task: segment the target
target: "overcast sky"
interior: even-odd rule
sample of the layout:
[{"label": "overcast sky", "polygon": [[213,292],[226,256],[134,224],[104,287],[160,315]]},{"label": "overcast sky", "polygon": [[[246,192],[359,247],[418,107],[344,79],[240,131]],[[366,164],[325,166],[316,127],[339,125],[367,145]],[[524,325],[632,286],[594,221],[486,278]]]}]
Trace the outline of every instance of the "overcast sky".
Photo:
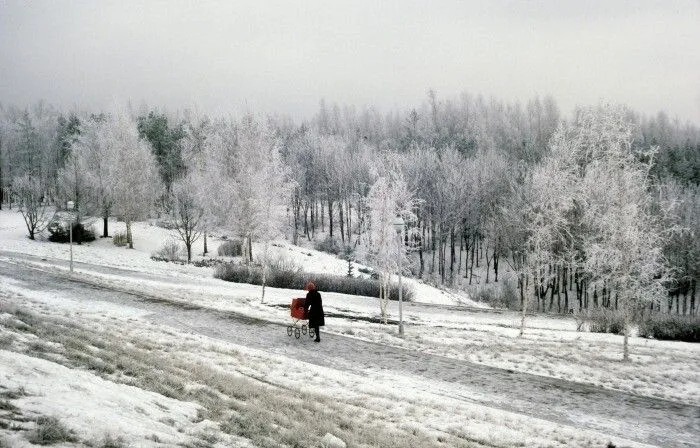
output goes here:
[{"label": "overcast sky", "polygon": [[576,104],[623,103],[647,115],[665,109],[670,116],[700,124],[700,0],[659,0],[427,1],[291,0],[277,1],[48,1],[0,0],[0,102],[21,105],[43,99],[63,108],[102,109],[117,100],[177,110],[195,105],[212,114],[244,111],[289,113],[296,118],[308,117],[318,109],[319,99],[362,107],[373,105],[385,111],[420,105],[431,87],[442,97],[453,97],[464,91],[511,101],[552,94],[567,114]]}]

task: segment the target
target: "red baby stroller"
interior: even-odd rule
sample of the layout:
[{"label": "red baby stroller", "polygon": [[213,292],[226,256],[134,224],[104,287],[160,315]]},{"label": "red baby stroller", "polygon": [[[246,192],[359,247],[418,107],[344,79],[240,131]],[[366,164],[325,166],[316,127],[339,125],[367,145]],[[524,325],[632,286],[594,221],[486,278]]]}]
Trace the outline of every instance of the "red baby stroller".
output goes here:
[{"label": "red baby stroller", "polygon": [[304,307],[305,303],[305,298],[293,298],[290,306],[291,312],[292,323],[288,325],[287,330],[288,336],[292,337],[292,333],[298,340],[302,334],[308,334],[311,338],[315,337],[315,332],[313,328],[308,328],[307,324],[302,322],[300,326],[298,322],[308,320],[308,317]]}]

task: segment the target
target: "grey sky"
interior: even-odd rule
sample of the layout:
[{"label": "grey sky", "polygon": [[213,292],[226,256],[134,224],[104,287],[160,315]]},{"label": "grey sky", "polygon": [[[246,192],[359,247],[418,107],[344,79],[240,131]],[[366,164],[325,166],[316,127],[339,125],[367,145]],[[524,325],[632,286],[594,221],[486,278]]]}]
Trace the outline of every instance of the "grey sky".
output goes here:
[{"label": "grey sky", "polygon": [[602,100],[626,104],[647,115],[664,109],[672,116],[700,124],[700,0],[464,1],[337,1],[333,0],[265,1],[0,1],[0,102],[23,105],[42,98],[61,107],[106,108],[116,99],[176,109],[198,105],[202,110],[215,114],[246,110],[289,113],[298,118],[313,114],[321,99],[360,107],[374,105],[384,110],[419,105],[431,87],[443,98],[466,91],[511,101],[552,94],[566,113],[576,104],[596,104]]}]

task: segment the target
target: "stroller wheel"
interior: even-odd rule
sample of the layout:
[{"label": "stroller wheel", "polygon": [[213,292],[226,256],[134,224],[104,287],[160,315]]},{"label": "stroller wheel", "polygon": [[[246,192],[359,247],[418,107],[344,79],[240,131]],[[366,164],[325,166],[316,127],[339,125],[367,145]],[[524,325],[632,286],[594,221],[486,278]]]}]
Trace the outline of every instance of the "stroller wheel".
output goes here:
[{"label": "stroller wheel", "polygon": [[298,340],[300,337],[301,333],[299,328],[295,328],[294,331],[295,336]]},{"label": "stroller wheel", "polygon": [[311,328],[310,326],[309,331],[309,336],[310,338],[314,338],[315,336],[315,332],[314,328]]},{"label": "stroller wheel", "polygon": [[301,328],[301,331],[303,335],[307,334],[307,327],[304,323]]},{"label": "stroller wheel", "polygon": [[287,332],[288,336],[292,336],[293,330],[293,328],[290,324],[287,328]]}]

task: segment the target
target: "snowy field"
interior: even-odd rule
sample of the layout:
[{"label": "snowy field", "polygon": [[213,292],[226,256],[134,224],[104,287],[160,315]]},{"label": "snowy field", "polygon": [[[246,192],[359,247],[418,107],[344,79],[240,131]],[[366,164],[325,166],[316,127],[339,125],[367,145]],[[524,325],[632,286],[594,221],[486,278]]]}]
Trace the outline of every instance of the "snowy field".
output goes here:
[{"label": "snowy field", "polygon": [[[155,322],[143,309],[101,300],[99,288],[93,301],[78,300],[67,293],[35,290],[0,271],[0,446],[28,446],[39,437],[40,416],[55,416],[76,440],[58,446],[295,446],[333,446],[330,440],[337,436],[350,446],[604,446],[611,440],[618,446],[648,446],[605,433],[562,424],[461,400],[456,389],[440,395],[421,386],[422,378],[371,369],[360,373],[306,363],[275,351],[239,345]],[[518,339],[519,314],[492,309],[412,280],[416,301],[404,305],[405,338],[398,338],[396,326],[374,323],[379,313],[378,299],[323,292],[327,333],[504,369],[572,381],[700,407],[700,347],[696,344],[631,338],[631,363],[621,363],[622,337],[577,331],[573,317],[535,316],[528,318],[526,336]],[[81,284],[147,296],[180,305],[232,312],[284,325],[289,322],[287,304],[304,291],[268,288],[262,303],[258,286],[228,283],[213,278],[212,269],[152,261],[150,256],[175,234],[144,222],[133,225],[135,249],[117,248],[109,238],[74,247],[75,274],[68,276],[69,245],[29,240],[20,214],[3,209],[0,213],[0,261],[26,269],[48,272]],[[297,262],[306,272],[346,274],[347,263],[335,257],[279,241],[272,249]],[[208,247],[214,255],[221,240],[211,237]],[[123,231],[124,224],[112,221],[109,233]],[[391,321],[398,319],[397,303],[390,303]],[[202,251],[199,241],[194,252]]]}]

